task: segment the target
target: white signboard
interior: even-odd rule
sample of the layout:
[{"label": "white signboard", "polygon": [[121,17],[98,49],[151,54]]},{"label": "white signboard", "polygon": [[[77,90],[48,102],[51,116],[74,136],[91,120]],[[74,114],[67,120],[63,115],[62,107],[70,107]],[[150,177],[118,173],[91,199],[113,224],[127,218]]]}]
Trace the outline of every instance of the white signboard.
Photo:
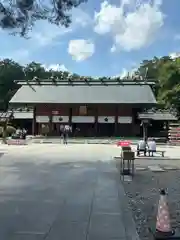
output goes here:
[{"label": "white signboard", "polygon": [[95,117],[93,116],[72,116],[72,122],[75,123],[94,123],[95,121]]},{"label": "white signboard", "polygon": [[118,123],[127,124],[131,124],[132,122],[132,117],[130,116],[119,116],[118,119]]},{"label": "white signboard", "polygon": [[52,118],[52,122],[55,123],[68,123],[69,121],[69,116],[53,116]]},{"label": "white signboard", "polygon": [[36,122],[39,123],[49,123],[49,116],[36,116]]},{"label": "white signboard", "polygon": [[14,115],[14,119],[33,119],[33,112],[14,112],[13,117]]},{"label": "white signboard", "polygon": [[99,116],[98,118],[98,122],[101,123],[115,123],[115,116]]}]

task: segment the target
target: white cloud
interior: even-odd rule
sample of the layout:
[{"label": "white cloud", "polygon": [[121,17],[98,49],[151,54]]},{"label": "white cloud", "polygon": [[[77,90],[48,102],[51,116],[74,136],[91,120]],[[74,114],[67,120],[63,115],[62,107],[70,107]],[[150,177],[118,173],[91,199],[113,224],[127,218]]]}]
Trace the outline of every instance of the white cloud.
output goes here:
[{"label": "white cloud", "polygon": [[132,77],[133,77],[133,76],[137,70],[137,68],[133,68],[130,70],[129,70],[125,68],[123,68],[121,72],[119,72],[121,73],[114,76],[113,77],[113,78],[118,77],[122,78],[120,79],[127,77],[127,76]]},{"label": "white cloud", "polygon": [[102,35],[107,34],[111,34],[113,38],[114,42],[111,52],[113,52],[118,49],[122,49],[126,51],[137,50],[153,42],[156,34],[163,25],[164,23],[164,16],[160,9],[162,2],[161,0],[148,1],[146,0],[142,1],[134,0],[122,0],[119,7],[115,5],[109,4],[106,0],[101,4],[101,8],[99,12],[95,12],[94,19],[95,23],[94,30],[97,33]]},{"label": "white cloud", "polygon": [[60,71],[69,71],[65,66],[64,64],[49,64],[51,65],[46,66],[48,65],[43,65],[44,68],[49,71],[49,70]]},{"label": "white cloud", "polygon": [[128,70],[124,68],[120,74],[120,77],[123,78],[127,76],[128,76]]},{"label": "white cloud", "polygon": [[128,70],[124,68],[123,68],[120,74],[115,74],[117,75],[112,76],[112,78],[117,78],[118,77],[123,78],[127,76],[128,74]]},{"label": "white cloud", "polygon": [[68,52],[72,57],[74,60],[79,61],[83,61],[88,58],[92,56],[94,54],[95,50],[95,46],[93,42],[89,40],[81,39],[77,39],[75,40],[71,40],[69,43]]},{"label": "white cloud", "polygon": [[180,57],[180,53],[174,52],[175,53],[170,53],[169,55],[171,59],[175,59]]}]

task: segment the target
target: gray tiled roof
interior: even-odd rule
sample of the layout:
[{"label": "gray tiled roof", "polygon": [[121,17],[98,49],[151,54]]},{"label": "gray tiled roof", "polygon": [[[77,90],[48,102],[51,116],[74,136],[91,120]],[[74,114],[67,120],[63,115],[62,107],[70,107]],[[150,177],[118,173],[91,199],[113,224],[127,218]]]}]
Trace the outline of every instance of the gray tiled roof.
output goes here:
[{"label": "gray tiled roof", "polygon": [[148,85],[127,85],[121,86],[123,85],[113,86],[85,86],[87,85],[79,86],[55,86],[53,85],[49,86],[37,85],[33,86],[33,89],[27,85],[23,85],[17,92],[13,97],[9,103],[135,103],[133,104],[140,103],[156,103],[156,100],[150,86]]},{"label": "gray tiled roof", "polygon": [[178,120],[178,118],[172,114],[167,112],[161,113],[162,112],[152,113],[154,112],[150,113],[151,112],[147,113],[140,113],[139,115],[139,119],[146,119],[159,120],[174,121]]}]

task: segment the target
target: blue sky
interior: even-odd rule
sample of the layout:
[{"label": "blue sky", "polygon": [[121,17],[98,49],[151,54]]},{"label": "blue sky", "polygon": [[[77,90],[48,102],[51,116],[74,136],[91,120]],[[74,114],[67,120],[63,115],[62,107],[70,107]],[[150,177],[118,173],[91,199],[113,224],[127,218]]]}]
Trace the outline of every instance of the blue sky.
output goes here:
[{"label": "blue sky", "polygon": [[3,31],[0,32],[1,42],[0,48],[1,58],[10,58],[22,64],[26,64],[32,61],[40,62],[48,68],[57,68],[77,73],[81,75],[104,76],[110,76],[123,75],[137,67],[143,59],[150,59],[154,56],[174,55],[180,53],[180,13],[179,15],[180,4],[180,0],[114,0],[110,1],[90,0],[86,4],[82,4],[79,8],[72,11],[72,17],[73,21],[70,28],[66,29],[54,26],[49,24],[45,21],[37,23],[32,32],[29,33],[29,39],[24,39],[17,36],[13,36]]}]

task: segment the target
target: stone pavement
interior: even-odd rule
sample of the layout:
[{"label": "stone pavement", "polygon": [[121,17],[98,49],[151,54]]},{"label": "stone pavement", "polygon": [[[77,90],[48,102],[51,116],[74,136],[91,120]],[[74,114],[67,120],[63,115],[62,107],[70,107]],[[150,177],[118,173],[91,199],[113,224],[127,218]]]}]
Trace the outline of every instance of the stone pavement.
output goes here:
[{"label": "stone pavement", "polygon": [[[68,142],[71,144],[118,144],[116,143],[120,140],[130,140],[132,144],[137,144],[140,138],[131,138],[113,137],[109,138],[107,137],[101,138],[95,137],[97,138],[89,137],[90,138],[86,137],[82,138],[78,137],[77,138],[73,137],[69,137]],[[50,143],[55,144],[59,144],[63,142],[61,138],[60,140],[60,137],[46,137],[48,138],[42,137],[38,137],[28,136],[27,138],[29,143],[38,143],[45,144]],[[167,145],[164,143],[157,143],[157,145]]]},{"label": "stone pavement", "polygon": [[9,148],[8,153],[1,157],[0,162],[0,191],[1,195],[0,202],[0,239],[7,240],[77,240],[138,240],[134,222],[130,211],[127,206],[127,202],[123,187],[119,180],[118,172],[111,157],[112,149],[104,149],[101,151],[96,147],[83,147],[67,146],[63,146],[59,147],[51,145],[46,147],[34,146],[21,146]]},{"label": "stone pavement", "polygon": [[[87,138],[86,137],[82,138],[78,137],[79,138],[71,137],[68,139],[68,143],[73,144],[115,144],[121,139],[122,141],[122,138],[118,137],[106,138]],[[44,144],[46,143],[59,144],[63,142],[61,138],[60,140],[60,137],[46,137],[48,138],[42,137],[28,137],[29,141],[29,142],[34,143],[39,143]],[[131,140],[132,143],[135,144],[140,140],[136,139],[128,139],[127,137],[127,140]]]},{"label": "stone pavement", "polygon": [[[69,138],[68,141],[69,144],[116,144],[118,140],[116,139],[97,139],[99,138],[94,139],[78,138]],[[28,142],[32,143],[36,143],[47,144],[47,143],[58,144],[63,143],[63,140],[59,138],[50,138],[44,139],[46,138],[42,138],[38,139],[33,139]]]}]

